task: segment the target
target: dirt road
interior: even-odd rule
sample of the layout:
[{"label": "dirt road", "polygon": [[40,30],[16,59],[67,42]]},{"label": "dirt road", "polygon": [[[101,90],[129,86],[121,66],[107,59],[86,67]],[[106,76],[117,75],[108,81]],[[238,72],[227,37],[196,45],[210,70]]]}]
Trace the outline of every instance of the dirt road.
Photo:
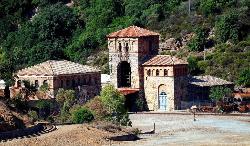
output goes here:
[{"label": "dirt road", "polygon": [[142,133],[152,131],[154,122],[156,125],[156,129],[155,134],[144,134],[140,135],[141,140],[133,142],[124,142],[118,145],[130,146],[134,145],[139,146],[149,146],[184,145],[212,145],[226,145],[224,146],[233,145],[250,145],[250,117],[220,116],[211,116],[207,115],[197,116],[197,121],[193,121],[193,115],[183,115],[145,114],[135,114],[130,116],[133,123],[133,127],[136,127],[142,130]]}]

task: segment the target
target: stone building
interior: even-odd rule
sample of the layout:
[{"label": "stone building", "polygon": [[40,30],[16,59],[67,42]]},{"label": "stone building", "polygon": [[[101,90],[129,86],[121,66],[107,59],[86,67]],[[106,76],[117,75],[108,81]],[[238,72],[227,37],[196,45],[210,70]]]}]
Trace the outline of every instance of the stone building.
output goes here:
[{"label": "stone building", "polygon": [[[158,55],[159,45],[159,34],[136,26],[132,26],[113,33],[107,36],[108,40],[109,56],[109,63],[111,79],[111,83],[129,98],[127,100],[135,102],[135,97],[134,93],[138,91],[139,98],[144,98],[147,103],[147,108],[150,110],[165,110],[170,111],[175,109],[177,105],[178,99],[183,97],[184,92],[182,92],[181,85],[185,84],[185,80],[181,78],[187,75],[187,63],[184,61],[174,57],[168,56]],[[133,94],[133,97],[128,95],[129,94]]]},{"label": "stone building", "polygon": [[118,90],[126,96],[126,104],[130,110],[134,111],[136,99],[143,99],[148,110],[156,111],[157,110],[170,111],[191,107],[185,106],[187,100],[190,104],[192,99],[198,100],[198,98],[208,96],[209,90],[206,86],[214,86],[216,85],[225,86],[229,85],[231,87],[232,83],[213,77],[192,77],[188,75],[188,63],[185,61],[170,55],[158,55],[159,47],[159,34],[136,26],[132,26],[110,34],[107,37],[108,41],[109,55],[110,81]]},{"label": "stone building", "polygon": [[59,88],[68,89],[73,89],[80,93],[82,97],[86,98],[90,98],[99,95],[101,87],[101,75],[100,71],[92,67],[72,62],[64,60],[50,60],[21,70],[16,73],[16,80],[14,88],[18,89],[22,87],[22,81],[27,80],[32,84],[38,89],[43,85],[48,85],[49,91],[50,96],[53,98],[56,94]]},{"label": "stone building", "polygon": [[203,76],[189,76],[188,79],[189,80],[188,89],[189,95],[188,93],[189,99],[191,99],[193,101],[201,101],[210,100],[209,98],[209,94],[210,90],[212,87],[216,87],[220,86],[227,87],[233,90],[234,86],[235,85],[231,82],[215,77],[207,75]]},{"label": "stone building", "polygon": [[186,78],[188,73],[187,68],[187,62],[172,56],[166,55],[158,55],[143,64],[144,70],[144,88],[145,96],[149,110],[162,110],[171,111],[175,109],[179,109],[178,106],[180,106],[180,101],[187,95],[186,90],[187,84],[187,80]]}]

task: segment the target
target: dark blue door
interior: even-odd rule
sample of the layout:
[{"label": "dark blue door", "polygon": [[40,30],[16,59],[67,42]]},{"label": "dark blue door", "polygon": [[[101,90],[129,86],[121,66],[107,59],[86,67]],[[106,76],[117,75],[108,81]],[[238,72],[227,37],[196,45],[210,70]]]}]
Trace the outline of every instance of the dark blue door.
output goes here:
[{"label": "dark blue door", "polygon": [[167,94],[165,92],[161,92],[159,95],[159,109],[162,110],[166,110],[167,104]]}]

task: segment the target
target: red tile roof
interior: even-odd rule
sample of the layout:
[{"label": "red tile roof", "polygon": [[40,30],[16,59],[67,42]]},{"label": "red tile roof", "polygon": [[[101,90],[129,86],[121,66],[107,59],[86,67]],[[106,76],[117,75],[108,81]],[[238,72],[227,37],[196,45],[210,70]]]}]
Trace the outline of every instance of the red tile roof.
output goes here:
[{"label": "red tile roof", "polygon": [[152,36],[159,36],[160,34],[146,29],[135,26],[130,26],[130,27],[114,32],[106,36],[109,38],[116,37],[137,37]]},{"label": "red tile roof", "polygon": [[129,88],[118,88],[118,91],[122,94],[126,96],[127,95],[135,93],[139,91],[139,89]]},{"label": "red tile roof", "polygon": [[147,66],[157,66],[172,65],[177,65],[184,64],[188,64],[187,61],[185,61],[176,57],[168,55],[158,55],[154,57],[149,60],[142,65]]}]

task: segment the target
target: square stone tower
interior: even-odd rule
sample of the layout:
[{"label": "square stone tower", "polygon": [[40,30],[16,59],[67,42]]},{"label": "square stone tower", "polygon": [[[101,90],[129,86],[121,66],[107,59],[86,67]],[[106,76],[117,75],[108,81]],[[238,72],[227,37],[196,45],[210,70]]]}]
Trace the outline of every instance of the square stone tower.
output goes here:
[{"label": "square stone tower", "polygon": [[153,56],[158,55],[159,43],[159,34],[136,26],[131,26],[129,27],[110,34],[107,37],[108,41],[109,57],[109,66],[111,78],[111,83],[117,88],[124,88],[143,89],[144,85],[144,77],[142,64]]}]

